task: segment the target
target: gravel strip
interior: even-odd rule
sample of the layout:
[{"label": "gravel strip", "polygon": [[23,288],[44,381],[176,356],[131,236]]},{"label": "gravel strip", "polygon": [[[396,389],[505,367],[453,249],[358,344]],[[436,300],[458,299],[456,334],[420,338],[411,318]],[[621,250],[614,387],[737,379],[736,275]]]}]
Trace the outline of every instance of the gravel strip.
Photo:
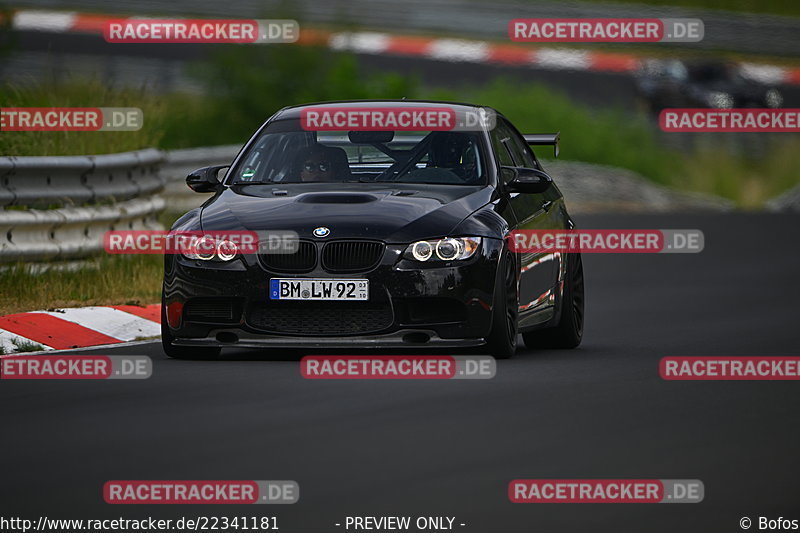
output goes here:
[{"label": "gravel strip", "polygon": [[546,164],[546,170],[551,174],[564,195],[570,212],[605,212],[612,211],[639,212],[691,212],[706,211],[717,212],[734,210],[735,205],[732,201],[711,195],[681,192],[653,183],[635,172],[617,167],[569,161],[551,161]]},{"label": "gravel strip", "polygon": [[800,185],[798,185],[766,203],[767,210],[775,212],[800,212]]}]

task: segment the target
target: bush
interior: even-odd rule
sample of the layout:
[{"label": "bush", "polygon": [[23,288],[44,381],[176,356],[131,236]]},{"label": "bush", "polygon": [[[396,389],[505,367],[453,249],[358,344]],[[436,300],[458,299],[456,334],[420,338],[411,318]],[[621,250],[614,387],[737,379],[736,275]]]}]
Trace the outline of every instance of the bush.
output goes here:
[{"label": "bush", "polygon": [[235,143],[243,142],[269,117],[283,107],[316,101],[406,97],[413,98],[416,94],[416,81],[393,73],[365,76],[359,70],[355,56],[327,51],[316,47],[286,46],[229,46],[217,52],[210,63],[194,65],[191,70],[194,76],[207,85],[207,97],[176,96],[169,99],[169,117],[167,122],[164,146],[170,148]]}]

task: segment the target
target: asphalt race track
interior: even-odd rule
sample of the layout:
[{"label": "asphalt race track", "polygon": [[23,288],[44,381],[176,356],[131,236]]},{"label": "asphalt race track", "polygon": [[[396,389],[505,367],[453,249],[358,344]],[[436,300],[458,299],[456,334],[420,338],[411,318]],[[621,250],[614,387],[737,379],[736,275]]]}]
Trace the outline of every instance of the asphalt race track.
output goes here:
[{"label": "asphalt race track", "polygon": [[[80,518],[277,515],[281,532],[336,532],[347,515],[456,516],[456,531],[526,533],[538,531],[693,532],[738,531],[741,516],[800,519],[800,382],[670,382],[659,379],[658,362],[665,355],[772,356],[797,355],[800,284],[800,218],[796,215],[686,215],[577,216],[582,228],[699,228],[705,232],[705,249],[701,254],[584,255],[587,283],[587,329],[582,347],[569,352],[521,350],[513,360],[499,362],[496,379],[481,381],[314,381],[301,378],[296,354],[229,351],[219,363],[167,360],[156,343],[90,352],[148,355],[155,360],[153,377],[144,381],[1,381],[0,514],[25,517]],[[290,506],[114,506],[103,503],[101,486],[109,479],[291,479],[300,483],[300,502]],[[705,500],[698,504],[511,504],[505,491],[514,478],[614,478],[701,479],[705,485]]]}]

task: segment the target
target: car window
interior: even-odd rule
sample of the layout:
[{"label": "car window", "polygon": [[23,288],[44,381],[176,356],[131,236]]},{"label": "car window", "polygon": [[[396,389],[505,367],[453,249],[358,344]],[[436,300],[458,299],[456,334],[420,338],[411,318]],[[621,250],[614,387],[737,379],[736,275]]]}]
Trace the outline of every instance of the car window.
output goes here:
[{"label": "car window", "polygon": [[524,139],[508,122],[498,117],[496,126],[491,133],[492,142],[501,164],[502,165],[532,168],[539,168],[536,162],[534,155]]},{"label": "car window", "polygon": [[352,137],[348,131],[303,131],[298,120],[285,120],[269,125],[243,155],[232,172],[232,184],[259,183],[340,182],[347,181],[444,184],[461,185],[483,185],[487,182],[485,159],[482,137],[479,133],[467,131],[406,131],[369,133],[359,132],[363,138]]},{"label": "car window", "polygon": [[512,155],[516,163],[516,166],[530,168],[538,168],[535,158],[528,144],[520,134],[509,125],[507,127],[510,133],[510,139],[507,144]]},{"label": "car window", "polygon": [[515,166],[515,162],[509,150],[508,144],[512,136],[512,132],[502,121],[498,120],[496,126],[490,132],[490,136],[493,148],[496,155],[501,166]]}]

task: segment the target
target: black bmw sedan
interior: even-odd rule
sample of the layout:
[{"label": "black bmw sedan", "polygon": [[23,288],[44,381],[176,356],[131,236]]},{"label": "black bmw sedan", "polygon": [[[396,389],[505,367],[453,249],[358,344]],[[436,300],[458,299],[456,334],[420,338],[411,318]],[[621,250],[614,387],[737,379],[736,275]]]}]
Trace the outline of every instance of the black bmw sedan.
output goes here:
[{"label": "black bmw sedan", "polygon": [[777,88],[745,76],[740,66],[729,62],[699,61],[687,62],[672,60],[647,60],[636,78],[637,93],[645,107],[654,115],[658,115],[663,109],[674,108],[778,108],[783,105],[783,97]]},{"label": "black bmw sedan", "polygon": [[229,165],[204,168],[191,173],[186,181],[194,191],[216,193],[200,207],[185,214],[173,225],[172,232],[255,233],[261,237],[257,251],[244,252],[231,240],[211,240],[209,246],[166,255],[162,300],[162,340],[165,354],[178,358],[214,358],[223,347],[290,348],[376,348],[477,347],[500,359],[514,354],[520,332],[527,347],[573,348],[582,341],[584,309],[583,273],[580,253],[516,253],[507,242],[512,231],[531,229],[562,230],[574,227],[560,191],[541,165],[531,146],[552,145],[557,152],[558,134],[522,135],[500,114],[489,108],[460,104],[403,100],[338,102],[284,108],[266,121]]}]

